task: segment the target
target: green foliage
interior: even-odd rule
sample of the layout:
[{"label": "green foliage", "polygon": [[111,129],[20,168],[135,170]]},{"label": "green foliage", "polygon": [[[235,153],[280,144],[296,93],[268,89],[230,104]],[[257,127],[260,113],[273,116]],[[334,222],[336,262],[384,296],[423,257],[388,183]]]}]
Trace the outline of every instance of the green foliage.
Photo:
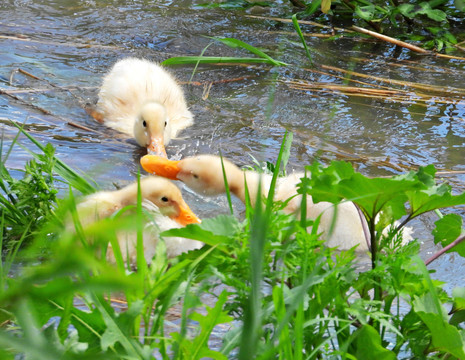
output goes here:
[{"label": "green foliage", "polygon": [[[338,0],[326,1],[298,1],[302,11],[297,14],[302,17],[314,14],[319,10],[324,14],[342,17],[351,17],[355,20],[359,19],[378,32],[389,32],[390,35],[400,39],[407,39],[413,41],[421,40],[423,47],[440,51],[444,49],[448,51],[453,50],[453,45],[457,44],[457,40],[449,28],[449,20],[456,21],[457,17],[463,17],[464,6],[461,0],[454,2],[455,8],[444,0],[432,1],[422,1],[418,0],[405,3],[394,1],[366,0]],[[429,36],[424,36],[425,32],[429,32]]]},{"label": "green foliage", "polygon": [[20,241],[26,243],[30,241],[35,233],[42,228],[54,215],[54,209],[56,205],[56,198],[57,190],[54,183],[53,170],[55,162],[54,153],[54,149],[51,145],[47,145],[44,149],[44,153],[37,156],[38,160],[30,160],[25,166],[23,178],[18,180],[12,177],[5,166],[4,161],[0,161],[0,170],[1,174],[0,181],[0,215],[3,227],[2,235],[4,247],[11,250]]},{"label": "green foliage", "polygon": [[[304,196],[311,195],[314,201],[354,201],[366,217],[372,239],[372,267],[360,270],[355,249],[344,251],[326,248],[317,231],[309,228],[315,223],[283,212],[285,204],[272,202],[275,180],[284,172],[289,153],[291,135],[284,140],[276,165],[272,166],[273,179],[269,196],[253,208],[248,204],[245,219],[239,220],[232,215],[221,215],[187,227],[163,232],[162,239],[178,236],[205,241],[206,246],[168,261],[164,241],[159,241],[156,254],[148,265],[145,261],[141,239],[138,239],[137,272],[127,267],[116,241],[118,231],[141,228],[145,218],[139,201],[133,216],[127,219],[117,216],[74,231],[54,221],[40,226],[34,234],[35,242],[49,245],[41,262],[23,266],[10,276],[11,265],[16,261],[37,256],[37,246],[21,252],[12,251],[1,268],[0,309],[0,354],[1,358],[94,359],[155,359],[200,359],[204,358],[223,359],[298,359],[339,358],[353,359],[438,358],[464,358],[465,290],[459,287],[448,295],[442,288],[442,283],[433,280],[421,259],[417,242],[402,244],[400,233],[410,220],[428,211],[465,204],[464,195],[452,195],[450,186],[435,183],[435,169],[430,166],[400,176],[370,179],[354,171],[349,163],[335,162],[326,167],[316,163],[307,168],[308,177],[303,178],[298,191]],[[436,223],[435,240],[445,245],[460,236],[462,223],[459,215],[449,214]],[[37,184],[54,183],[52,170],[56,165],[52,147],[45,147],[47,153],[36,155],[35,165],[27,169],[37,175]],[[179,302],[182,306],[178,329],[169,328],[168,311]],[[229,329],[223,336],[222,346],[211,347],[210,338],[221,326]],[[74,205],[72,199],[69,203],[50,201],[54,212],[69,212]],[[112,245],[117,264],[108,264],[104,255],[108,244]],[[1,204],[3,222],[9,217],[11,206]],[[124,300],[126,307],[119,310],[114,295]],[[396,220],[400,221],[388,231],[381,231]],[[47,241],[49,232],[55,234],[56,242]],[[459,246],[451,250],[463,255],[463,249]],[[305,215],[305,201],[299,212]],[[213,300],[206,304],[205,296]]]},{"label": "green foliage", "polygon": [[222,43],[232,48],[241,48],[246,50],[257,56],[252,58],[238,57],[219,57],[197,56],[192,56],[172,57],[162,62],[162,65],[174,65],[208,63],[264,63],[276,66],[287,66],[288,64],[274,59],[259,49],[251,45],[234,38],[211,38]]}]

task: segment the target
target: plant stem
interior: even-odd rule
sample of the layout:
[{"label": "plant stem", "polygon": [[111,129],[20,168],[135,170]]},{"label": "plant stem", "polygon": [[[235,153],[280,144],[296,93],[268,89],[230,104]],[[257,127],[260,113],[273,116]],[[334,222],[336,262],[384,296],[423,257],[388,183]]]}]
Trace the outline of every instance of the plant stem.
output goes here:
[{"label": "plant stem", "polygon": [[425,265],[428,265],[439,257],[446,252],[465,240],[465,236],[461,236],[451,243],[436,253],[428,259],[425,261]]}]

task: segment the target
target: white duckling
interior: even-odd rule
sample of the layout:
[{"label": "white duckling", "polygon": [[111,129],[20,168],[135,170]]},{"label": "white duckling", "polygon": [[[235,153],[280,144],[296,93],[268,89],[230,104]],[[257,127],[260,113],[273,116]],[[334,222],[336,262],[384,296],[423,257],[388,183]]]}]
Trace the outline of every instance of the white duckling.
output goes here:
[{"label": "white duckling", "polygon": [[[307,194],[307,218],[315,221],[320,215],[319,230],[328,247],[337,247],[343,251],[356,246],[358,251],[368,251],[367,236],[364,229],[366,222],[352,202],[342,202],[336,205],[328,202],[313,203],[311,196]],[[225,186],[221,161],[220,157],[212,155],[201,155],[185,158],[179,161],[171,161],[154,155],[146,155],[141,160],[142,167],[148,172],[174,180],[181,180],[192,189],[198,193],[211,196],[219,195],[225,192]],[[244,171],[223,157],[224,170],[230,191],[243,202],[245,202],[245,185],[246,183],[252,205],[256,202],[259,183],[261,180],[261,188],[262,196],[267,196],[270,186],[272,175],[260,174],[253,171]],[[278,178],[274,197],[275,201],[284,201],[292,197],[284,209],[286,213],[299,215],[301,195],[297,195],[297,185],[305,175],[301,173],[295,173],[283,178]]]},{"label": "white duckling", "polygon": [[99,93],[96,109],[88,111],[97,121],[102,122],[106,125],[129,135],[134,136],[138,144],[143,147],[147,147],[149,153],[166,157],[165,146],[177,135],[179,131],[193,124],[193,114],[188,110],[182,89],[172,75],[159,65],[144,59],[132,58],[126,58],[117,62],[104,78]]},{"label": "white duckling", "polygon": [[[144,254],[148,265],[154,256],[159,237],[158,233],[171,228],[179,228],[191,223],[199,223],[200,221],[190,209],[183,199],[180,190],[169,180],[159,177],[152,176],[141,179],[140,183],[142,203],[143,208],[149,212],[143,234]],[[98,220],[111,216],[126,206],[137,204],[138,187],[137,182],[115,191],[101,191],[87,197],[76,207],[82,227],[86,227]],[[118,231],[117,238],[125,263],[128,258],[132,266],[136,264],[137,253],[136,249],[137,237],[136,231]],[[204,246],[202,242],[182,238],[166,237],[165,241],[168,259],[190,250],[198,249]],[[114,263],[114,255],[110,244],[107,254],[107,260]]]}]

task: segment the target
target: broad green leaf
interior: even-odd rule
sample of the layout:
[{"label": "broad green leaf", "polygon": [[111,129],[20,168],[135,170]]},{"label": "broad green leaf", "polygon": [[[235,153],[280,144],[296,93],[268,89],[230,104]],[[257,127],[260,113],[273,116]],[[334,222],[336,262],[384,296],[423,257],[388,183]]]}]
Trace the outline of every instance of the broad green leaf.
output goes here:
[{"label": "broad green leaf", "polygon": [[372,326],[368,325],[364,325],[354,333],[355,337],[356,351],[355,353],[357,360],[395,360],[396,358],[395,353],[383,347],[381,343],[381,336]]},{"label": "broad green leaf", "polygon": [[190,224],[183,228],[172,229],[162,232],[160,235],[164,237],[181,237],[201,241],[212,246],[217,246],[220,251],[227,252],[226,248],[220,244],[228,243],[231,235],[237,232],[239,228],[237,220],[231,220],[232,216],[221,215],[215,218],[206,219],[200,224]]},{"label": "broad green leaf", "polygon": [[413,303],[415,311],[431,332],[432,340],[432,347],[437,350],[443,351],[461,359],[465,358],[465,346],[464,341],[458,329],[447,322],[445,309],[441,306],[441,313],[437,313],[437,308],[432,299],[431,292],[415,299]]},{"label": "broad green leaf", "polygon": [[236,233],[240,228],[240,224],[238,220],[235,216],[229,215],[220,215],[213,218],[209,218],[202,220],[202,222],[199,226],[203,229],[211,232],[216,235],[230,236]]},{"label": "broad green leaf", "polygon": [[422,8],[422,10],[418,12],[418,13],[426,15],[426,16],[435,21],[440,22],[446,20],[447,16],[445,12],[441,10],[437,9],[432,9],[429,3],[425,2],[420,4]]},{"label": "broad green leaf", "polygon": [[[435,222],[436,227],[432,232],[434,236],[434,241],[436,244],[440,243],[444,247],[448,245],[452,242],[456,240],[462,233],[462,218],[457,214],[447,214],[442,218]],[[459,253],[463,257],[465,257],[465,242],[461,242],[447,252],[455,252]]]},{"label": "broad green leaf", "polygon": [[360,16],[363,20],[368,21],[369,21],[373,20],[375,13],[375,6],[372,4],[364,6],[356,6],[355,9],[356,14]]},{"label": "broad green leaf", "polygon": [[432,9],[429,3],[423,2],[418,5],[410,4],[403,4],[397,7],[401,14],[410,18],[414,18],[417,14],[425,15],[431,19],[435,21],[440,22],[446,20],[447,16],[442,10],[436,9]]},{"label": "broad green leaf", "polygon": [[401,4],[401,5],[397,7],[397,8],[401,14],[409,18],[413,18],[416,14],[415,7],[413,4]]}]

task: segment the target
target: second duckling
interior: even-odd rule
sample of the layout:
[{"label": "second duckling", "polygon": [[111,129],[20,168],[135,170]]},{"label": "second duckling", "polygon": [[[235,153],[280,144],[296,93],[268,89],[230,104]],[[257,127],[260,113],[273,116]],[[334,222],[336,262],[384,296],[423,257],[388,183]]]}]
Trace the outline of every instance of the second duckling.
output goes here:
[{"label": "second duckling", "polygon": [[[150,214],[149,219],[144,228],[144,254],[148,264],[154,256],[159,237],[158,233],[171,228],[179,228],[191,223],[199,223],[200,221],[190,209],[183,199],[180,190],[169,180],[159,177],[152,176],[141,179],[140,184],[142,203],[143,208]],[[115,191],[101,191],[87,197],[77,205],[77,212],[82,226],[85,227],[101,219],[109,217],[116,213],[124,207],[137,204],[138,187],[137,182]],[[137,235],[135,231],[119,231],[117,235],[120,248],[125,262],[129,259],[132,266],[136,265],[137,252],[136,248],[137,240]],[[167,237],[165,240],[168,258],[174,257],[184,252],[201,248],[203,243],[193,240]],[[113,250],[110,245],[107,254],[107,261],[115,262]]]},{"label": "second duckling", "polygon": [[176,137],[179,131],[193,124],[194,117],[188,109],[182,88],[178,84],[173,76],[159,64],[144,59],[134,58],[126,58],[117,62],[104,78],[98,96],[99,98],[95,109],[88,111],[96,120],[110,127],[134,137],[139,145],[147,148],[149,153],[166,157],[165,145],[169,143],[172,138]]}]

